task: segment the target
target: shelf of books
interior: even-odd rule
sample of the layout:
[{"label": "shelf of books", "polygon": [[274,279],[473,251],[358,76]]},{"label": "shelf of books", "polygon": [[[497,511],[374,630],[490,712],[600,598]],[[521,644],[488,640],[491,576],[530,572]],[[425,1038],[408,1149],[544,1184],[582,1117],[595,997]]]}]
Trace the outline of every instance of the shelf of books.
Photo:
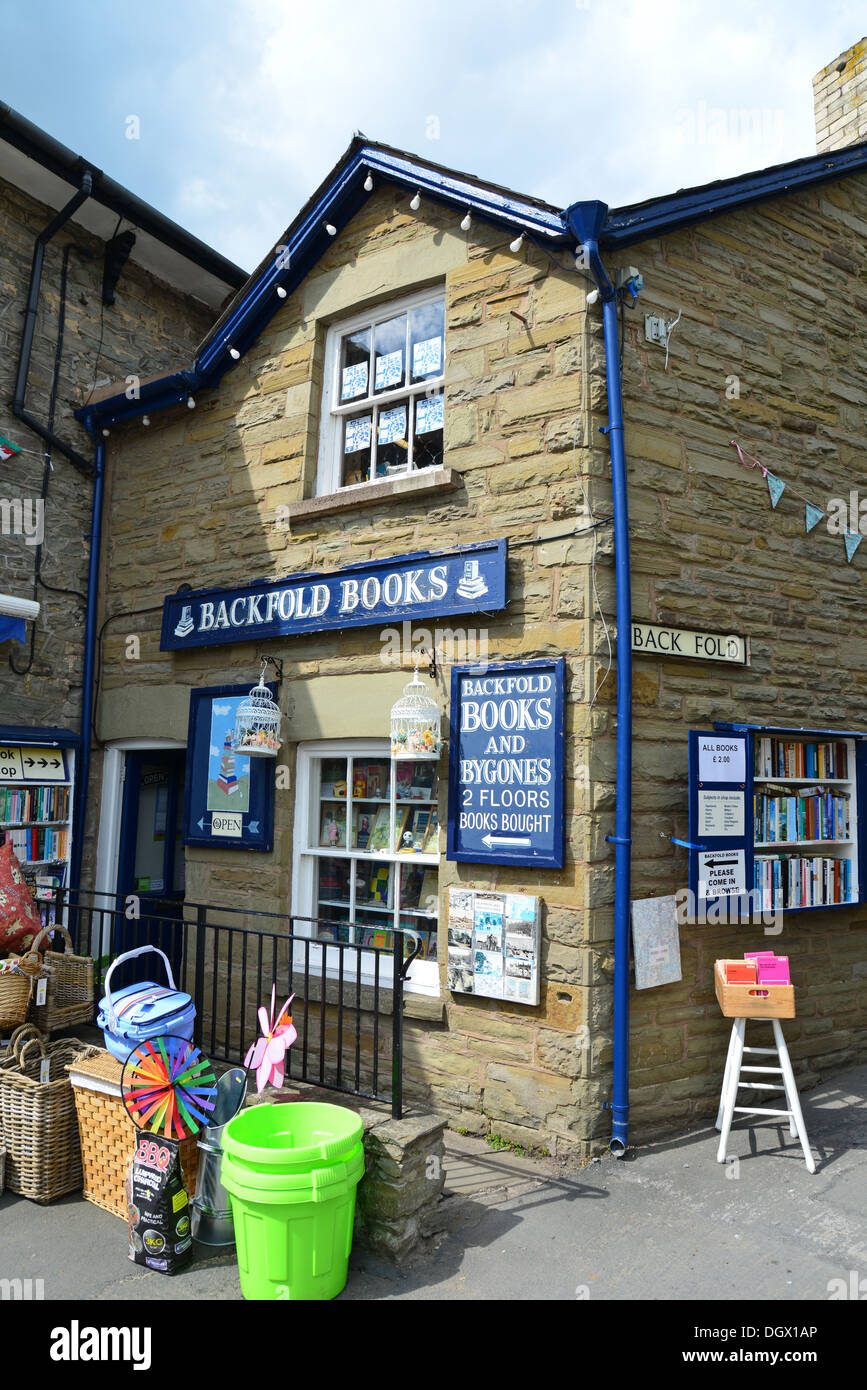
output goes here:
[{"label": "shelf of books", "polygon": [[37,902],[44,924],[54,923],[54,896],[56,888],[68,884],[70,852],[74,752],[57,748],[33,748],[0,743],[0,843],[10,843]]},{"label": "shelf of books", "polygon": [[319,939],[392,949],[395,927],[413,932],[405,937],[406,955],[421,943],[418,959],[436,959],[436,934],[438,907],[438,779],[436,765],[430,760],[349,756],[319,759],[307,853],[316,857],[313,915],[320,920]]},{"label": "shelf of books", "polygon": [[776,737],[769,731],[753,736],[753,886],[764,910],[799,909],[839,905],[859,901],[858,846],[855,740],[841,737],[830,741],[811,738]]}]

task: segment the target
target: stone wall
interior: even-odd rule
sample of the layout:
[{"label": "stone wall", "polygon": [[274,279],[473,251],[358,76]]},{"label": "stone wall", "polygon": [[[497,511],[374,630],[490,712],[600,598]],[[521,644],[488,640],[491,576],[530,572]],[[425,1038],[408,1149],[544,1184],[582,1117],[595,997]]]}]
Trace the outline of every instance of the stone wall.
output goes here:
[{"label": "stone wall", "polygon": [[[603,399],[599,333],[584,338],[584,282],[530,246],[517,256],[508,251],[508,235],[479,224],[464,236],[451,214],[425,206],[413,217],[404,194],[388,188],[376,192],[213,395],[198,396],[196,409],[162,412],[147,433],[134,426],[114,432],[108,449],[113,481],[107,600],[110,609],[155,607],[180,584],[222,585],[505,536],[511,541],[506,611],[463,621],[487,631],[489,660],[565,655],[567,664],[566,785],[567,858],[562,872],[479,868],[441,862],[441,893],[452,883],[536,893],[545,902],[541,1005],[530,1009],[445,992],[445,932],[440,933],[441,999],[413,996],[407,1001],[406,1082],[409,1096],[451,1113],[462,1128],[493,1129],[531,1146],[576,1149],[603,1125],[601,1099],[607,1087],[607,1052],[582,1046],[594,1012],[594,988],[610,972],[610,946],[588,938],[583,929],[585,901],[599,890],[585,874],[584,742],[590,662],[590,568],[595,542],[571,534],[585,519],[582,486],[587,426],[581,403]],[[418,500],[394,488],[389,498],[324,516],[302,505],[314,493],[323,357],[328,323],[369,304],[445,281],[447,309],[446,468],[452,475],[439,492]],[[335,736],[384,737],[388,709],[407,677],[382,661],[379,630],[355,629],[263,644],[285,662],[283,699],[288,735],[277,792],[275,851],[270,855],[197,849],[187,851],[188,896],[205,901],[290,911],[296,741]],[[107,635],[99,724],[102,736],[186,737],[189,687],[250,680],[259,648],[247,643],[181,653],[159,653],[159,613],[113,623]],[[446,823],[445,758],[440,767],[440,824]],[[130,633],[142,639],[139,659],[126,658]],[[445,709],[450,674],[444,666],[437,689]]]},{"label": "stone wall", "polygon": [[[171,289],[129,261],[120,276],[114,305],[102,306],[103,243],[74,225],[68,223],[46,248],[27,395],[27,410],[47,425],[58,332],[63,251],[69,247],[65,329],[54,425],[56,433],[87,458],[93,458],[93,443],[72,415],[94,386],[135,373],[144,376],[175,365],[201,340],[212,318],[211,311]],[[61,593],[41,588],[37,596],[42,608],[37,622],[34,662],[28,675],[18,676],[8,666],[9,653],[20,671],[28,664],[31,624],[27,624],[27,646],[4,646],[0,682],[0,722],[80,726],[82,659],[92,486],[62,455],[55,454],[45,503],[42,578]],[[13,417],[7,405],[12,398],[35,237],[55,213],[20,190],[0,180],[0,433],[25,451],[3,464],[2,500],[38,500],[42,492],[44,447],[38,437]],[[33,598],[35,547],[21,534],[0,533],[0,589],[22,597]]]},{"label": "stone wall", "polygon": [[[672,893],[687,885],[687,853],[669,844],[669,836],[687,839],[687,728],[712,729],[714,720],[863,730],[867,672],[865,550],[847,564],[843,540],[821,524],[807,536],[803,503],[785,492],[774,511],[761,472],[740,466],[732,438],[795,489],[822,507],[864,485],[864,447],[867,178],[860,176],[754,207],[636,247],[617,259],[639,266],[647,285],[633,320],[627,315],[624,388],[632,538],[632,595],[635,620],[745,635],[751,644],[748,668],[634,657],[633,897]],[[867,1056],[867,910],[839,908],[787,917],[781,935],[764,936],[760,926],[682,928],[683,983],[633,994],[631,1027],[632,1133],[639,1138],[659,1126],[680,1128],[716,1110],[729,1027],[713,1001],[713,959],[767,947],[790,956],[798,1018],[783,1025],[802,1086]],[[592,813],[585,857],[604,874],[608,890],[589,914],[588,934],[601,941],[613,932],[613,854],[603,835],[613,832],[615,671],[611,671],[595,707],[612,725],[597,731],[590,758]],[[664,350],[645,342],[643,315],[654,312],[671,320],[684,313],[672,335],[667,373]],[[601,513],[611,507],[605,452],[594,451],[593,503]],[[609,620],[614,611],[613,567],[607,555],[599,569],[600,597]],[[610,1015],[601,1018],[601,1037],[610,1033]],[[597,661],[597,686],[608,662]]]},{"label": "stone wall", "polygon": [[[533,1010],[445,991],[445,932],[440,932],[440,998],[407,997],[406,1072],[407,1093],[474,1134],[492,1130],[527,1147],[586,1154],[606,1142],[611,1078],[613,911],[614,702],[615,670],[606,675],[614,612],[612,542],[607,527],[575,537],[575,526],[611,516],[599,310],[584,311],[584,282],[531,247],[511,256],[504,234],[474,225],[465,238],[449,213],[425,207],[413,218],[405,195],[386,188],[376,192],[218,390],[196,406],[162,413],[148,432],[130,425],[111,438],[112,510],[107,583],[109,609],[154,609],[183,582],[200,589],[504,536],[510,539],[507,610],[486,619],[489,659],[566,656],[566,862],[562,872],[480,868],[441,861],[440,883],[533,892],[543,899],[542,1003]],[[611,258],[641,266],[648,289],[628,325],[624,365],[635,618],[749,635],[754,656],[748,670],[635,660],[634,896],[673,892],[686,883],[686,858],[668,840],[686,833],[686,730],[722,718],[858,727],[865,679],[859,561],[841,564],[842,539],[803,534],[803,514],[785,497],[772,513],[761,477],[740,467],[729,442],[735,434],[785,478],[821,501],[856,485],[863,456],[865,182],[859,177],[728,216]],[[382,301],[445,279],[447,304],[446,459],[451,484],[420,501],[400,494],[322,516],[303,504],[313,495],[325,337],[328,323],[372,301]],[[288,736],[277,795],[275,852],[269,856],[195,849],[187,852],[188,894],[203,901],[289,911],[296,743],[317,737],[384,736],[384,714],[405,678],[382,662],[376,628],[265,643],[286,665],[282,698]],[[712,998],[711,961],[756,941],[695,928],[683,931],[684,983],[633,996],[633,1136],[684,1125],[711,1112],[721,1080],[726,1027]],[[159,652],[159,614],[155,610],[109,628],[99,719],[103,737],[185,737],[189,687],[250,680],[258,648],[249,643],[172,654]],[[807,1076],[864,1055],[864,912],[846,909],[796,918],[772,944],[790,952],[799,989],[799,1017],[786,1031]],[[665,372],[663,352],[643,342],[643,312],[654,310],[673,320],[683,308]],[[594,577],[609,630],[594,616]],[[141,637],[140,655],[129,660],[128,635]],[[445,708],[449,673],[445,668],[437,687]]]}]

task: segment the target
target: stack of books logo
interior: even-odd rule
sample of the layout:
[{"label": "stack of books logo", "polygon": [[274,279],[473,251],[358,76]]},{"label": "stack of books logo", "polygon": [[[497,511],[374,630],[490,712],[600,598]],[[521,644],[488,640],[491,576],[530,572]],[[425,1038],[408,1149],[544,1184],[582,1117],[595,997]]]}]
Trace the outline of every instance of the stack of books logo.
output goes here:
[{"label": "stack of books logo", "polygon": [[487,583],[479,573],[479,562],[474,560],[464,562],[463,574],[457,585],[456,591],[458,598],[477,599],[488,592]]},{"label": "stack of books logo", "polygon": [[184,605],[182,611],[181,616],[175,629],[174,634],[179,637],[184,637],[193,631],[195,625],[192,616],[191,605]]}]

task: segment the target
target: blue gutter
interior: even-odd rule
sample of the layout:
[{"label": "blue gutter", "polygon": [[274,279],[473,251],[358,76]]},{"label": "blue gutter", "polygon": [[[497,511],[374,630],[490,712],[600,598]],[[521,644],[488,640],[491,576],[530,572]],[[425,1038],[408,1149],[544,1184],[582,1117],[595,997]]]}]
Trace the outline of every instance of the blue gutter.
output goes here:
[{"label": "blue gutter", "polygon": [[70,872],[70,888],[79,890],[83,857],[91,754],[97,607],[104,489],[104,443],[99,437],[96,444],[94,464],[95,474],[92,502],[83,675],[80,758],[75,770],[75,785]]},{"label": "blue gutter", "polygon": [[630,557],[628,505],[618,321],[616,293],[599,256],[599,235],[609,209],[601,202],[576,203],[565,211],[566,220],[585,253],[602,301],[609,424],[607,428],[612,473],[615,550],[617,649],[616,807],[614,836],[606,837],[615,844],[615,906],[614,1035],[611,1153],[622,1154],[627,1149],[629,1128],[629,991],[632,737],[632,682]]}]

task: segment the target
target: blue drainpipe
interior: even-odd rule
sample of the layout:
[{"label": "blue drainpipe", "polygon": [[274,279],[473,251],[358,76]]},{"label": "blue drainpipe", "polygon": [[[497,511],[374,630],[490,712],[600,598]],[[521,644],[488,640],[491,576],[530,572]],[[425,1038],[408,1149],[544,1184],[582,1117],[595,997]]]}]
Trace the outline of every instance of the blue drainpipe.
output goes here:
[{"label": "blue drainpipe", "polygon": [[629,1099],[629,984],[632,741],[632,676],[630,558],[627,487],[617,304],[614,288],[599,256],[598,237],[608,210],[600,201],[574,204],[564,212],[569,226],[584,250],[587,266],[597,286],[602,301],[609,423],[607,429],[612,472],[615,549],[617,660],[616,799],[615,836],[606,837],[615,844],[615,906],[614,1035],[611,1153],[624,1154],[628,1143]]},{"label": "blue drainpipe", "polygon": [[70,887],[75,891],[79,890],[83,855],[90,768],[94,664],[104,484],[104,456],[105,448],[102,438],[97,436],[94,464],[95,474],[92,502],[83,673],[80,758],[76,771],[75,798],[70,873]]}]

